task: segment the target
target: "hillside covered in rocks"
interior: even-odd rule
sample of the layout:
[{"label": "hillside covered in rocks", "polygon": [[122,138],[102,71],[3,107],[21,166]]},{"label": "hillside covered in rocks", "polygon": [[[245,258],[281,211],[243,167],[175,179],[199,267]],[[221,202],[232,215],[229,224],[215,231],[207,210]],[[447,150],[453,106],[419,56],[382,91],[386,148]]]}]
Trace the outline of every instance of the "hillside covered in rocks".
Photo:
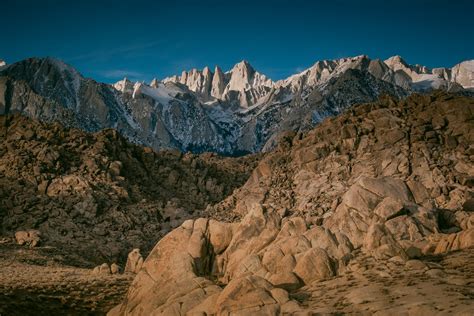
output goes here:
[{"label": "hillside covered in rocks", "polygon": [[364,55],[331,60],[319,60],[310,67],[285,79],[273,81],[253,68],[247,61],[241,61],[224,73],[218,66],[213,73],[209,67],[182,72],[181,76],[173,76],[160,80],[154,79],[148,84],[142,81],[133,82],[125,78],[113,84],[102,83],[85,77],[74,67],[54,58],[29,58],[0,68],[0,114],[19,113],[44,122],[59,122],[63,125],[93,132],[108,128],[114,128],[131,142],[157,149],[177,149],[194,153],[213,152],[225,155],[237,156],[271,150],[285,131],[307,132],[327,117],[337,115],[354,104],[375,101],[385,93],[401,99],[417,91],[427,92],[437,89],[453,92],[472,93],[474,86],[474,61],[468,60],[449,68],[429,68],[425,66],[408,64],[399,56],[394,56],[386,60],[372,59]]},{"label": "hillside covered in rocks", "polygon": [[246,181],[258,160],[258,155],[239,158],[222,158],[214,154],[185,154],[175,151],[162,151],[157,153],[150,149],[131,144],[114,130],[106,130],[93,134],[74,129],[66,129],[57,123],[51,124],[43,123],[18,115],[0,117],[0,229],[2,236],[12,236],[16,231],[34,229],[41,231],[41,245],[54,247],[81,258],[86,266],[106,262],[124,262],[129,251],[134,248],[141,248],[146,254],[156,242],[170,230],[178,226],[186,219],[202,215],[207,205],[221,200]]},{"label": "hillside covered in rocks", "polygon": [[289,133],[283,137],[277,149],[264,157],[245,184],[222,202],[208,208],[208,212],[223,221],[205,218],[188,220],[161,239],[147,258],[129,289],[126,298],[108,315],[269,315],[309,313],[421,315],[446,314],[469,315],[474,308],[474,267],[472,261],[474,241],[474,99],[458,95],[436,92],[430,95],[413,95],[401,101],[388,97],[382,98],[376,102],[356,105],[337,117],[327,119],[308,133]]}]

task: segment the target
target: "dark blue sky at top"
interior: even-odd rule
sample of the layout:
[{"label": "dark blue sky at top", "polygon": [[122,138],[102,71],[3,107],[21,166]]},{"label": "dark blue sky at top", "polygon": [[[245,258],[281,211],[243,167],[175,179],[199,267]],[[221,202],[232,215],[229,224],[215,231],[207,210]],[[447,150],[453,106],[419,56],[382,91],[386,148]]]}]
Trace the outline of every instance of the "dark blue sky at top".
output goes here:
[{"label": "dark blue sky at top", "polygon": [[218,65],[225,71],[241,60],[246,59],[259,71],[274,79],[281,79],[309,67],[316,61],[365,54],[372,58],[385,58],[398,54],[411,64],[419,63],[431,67],[445,66],[450,67],[463,60],[474,58],[474,1],[403,0],[397,1],[350,1],[338,0],[324,1],[282,0],[264,1],[252,0],[208,1],[204,0],[158,1],[98,1],[27,1],[1,0],[1,13],[2,34],[0,42],[0,58],[10,63],[29,57],[52,56],[61,59],[77,68],[83,75],[105,82],[113,82],[126,76],[135,80],[147,80],[178,74],[184,69]]}]

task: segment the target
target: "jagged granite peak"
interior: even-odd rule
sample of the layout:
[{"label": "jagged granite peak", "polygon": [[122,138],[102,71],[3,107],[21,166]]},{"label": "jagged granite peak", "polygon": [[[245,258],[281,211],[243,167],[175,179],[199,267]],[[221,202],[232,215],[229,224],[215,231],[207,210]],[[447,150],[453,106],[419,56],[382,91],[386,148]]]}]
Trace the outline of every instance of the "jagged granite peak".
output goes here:
[{"label": "jagged granite peak", "polygon": [[255,71],[251,65],[247,61],[243,60],[235,65],[227,74],[230,74],[230,79],[226,90],[230,90],[241,91],[250,88]]},{"label": "jagged granite peak", "polygon": [[129,80],[125,77],[123,77],[125,78],[119,81],[114,84],[113,85],[114,88],[123,93],[132,93],[133,91],[134,84]]},{"label": "jagged granite peak", "polygon": [[299,91],[302,86],[314,86],[326,82],[335,76],[337,76],[349,69],[367,69],[370,62],[370,60],[367,55],[354,56],[356,57],[343,58],[336,60],[326,60],[318,61],[311,67],[298,74],[291,76],[287,79],[281,80],[276,83],[277,86],[288,87],[294,92]]},{"label": "jagged granite peak", "polygon": [[430,69],[428,67],[416,64],[417,65],[410,65],[398,55],[389,58],[384,61],[387,65],[393,72],[398,73],[402,72],[410,78],[409,83],[413,89],[421,91],[433,89],[447,88],[449,79],[450,80],[449,76],[444,77],[444,73],[438,71],[438,70],[434,72]]},{"label": "jagged granite peak", "polygon": [[401,56],[397,55],[396,55],[389,58],[384,61],[390,68],[396,71],[397,70],[401,69],[405,70],[408,69],[415,72],[419,74],[424,74],[431,73],[431,71],[428,67],[421,65],[417,64],[413,65],[408,64]]},{"label": "jagged granite peak", "polygon": [[171,82],[175,83],[179,83],[188,87],[188,89],[198,94],[204,99],[210,98],[212,79],[213,75],[209,68],[206,66],[202,71],[194,68],[189,71],[182,70],[181,76],[176,76],[168,77],[162,80],[163,83]]},{"label": "jagged granite peak", "polygon": [[142,83],[138,82],[137,81],[134,85],[133,89],[132,98],[135,98],[141,94],[141,89],[143,85]]},{"label": "jagged granite peak", "polygon": [[405,61],[400,55],[395,55],[391,57],[390,57],[384,61],[390,68],[398,67],[401,66],[409,68],[408,67],[410,66]]},{"label": "jagged granite peak", "polygon": [[211,75],[212,77],[212,73],[209,67],[207,66],[206,65],[203,69],[203,71],[202,71],[204,76],[208,76]]},{"label": "jagged granite peak", "polygon": [[264,75],[258,72],[246,61],[241,61],[235,65],[232,69],[224,73],[217,67],[214,73],[207,66],[200,70],[194,68],[189,71],[183,71],[181,76],[174,76],[163,79],[163,83],[171,82],[186,85],[188,89],[196,93],[204,102],[214,100],[218,100],[225,101],[234,106],[245,108],[253,105],[266,95],[274,83]]},{"label": "jagged granite peak", "polygon": [[235,65],[231,70],[225,73],[225,75],[228,80],[222,96],[231,103],[236,104],[241,108],[248,108],[256,104],[265,97],[274,85],[273,81],[255,70],[247,61],[243,60]]},{"label": "jagged granite peak", "polygon": [[211,88],[211,96],[218,99],[221,99],[225,88],[225,79],[224,74],[220,68],[221,67],[215,66],[214,74],[212,79]]},{"label": "jagged granite peak", "polygon": [[[188,73],[184,70],[183,69],[181,76],[174,76],[170,78],[170,81],[174,82],[180,82],[182,84],[186,84],[187,80]],[[166,80],[167,79],[163,80],[166,81]]]},{"label": "jagged granite peak", "polygon": [[396,73],[402,73],[410,79],[410,84],[412,89],[417,90],[424,91],[432,89],[443,89],[452,91],[453,87],[457,90],[468,89],[474,89],[474,60],[467,60],[460,63],[451,68],[446,68],[444,67],[431,69],[425,66],[417,64],[411,65],[406,62],[399,56],[392,56],[384,62]]},{"label": "jagged granite peak", "polygon": [[413,79],[418,79],[417,75],[426,74],[430,73],[430,71],[427,67],[418,65],[410,65],[398,55],[391,57],[384,61],[389,66],[389,68],[395,71],[401,70],[410,75]]},{"label": "jagged granite peak", "polygon": [[444,67],[440,67],[438,68],[434,68],[431,70],[433,74],[435,74],[449,81],[452,81],[452,70],[453,69]]},{"label": "jagged granite peak", "polygon": [[226,88],[226,91],[242,91],[263,86],[272,87],[274,83],[264,75],[258,72],[250,65],[248,61],[244,60],[235,65],[230,71],[226,73],[230,78],[229,82]]},{"label": "jagged granite peak", "polygon": [[7,65],[5,61],[1,59],[0,60],[0,69],[6,66]]},{"label": "jagged granite peak", "polygon": [[32,59],[10,65],[0,71],[0,100],[7,99],[8,106],[0,106],[0,112],[11,109],[45,121],[59,120],[68,126],[93,131],[113,127],[132,141],[152,147],[157,150],[167,148],[196,152],[210,151],[228,155],[237,155],[271,149],[282,134],[291,131],[303,132],[320,123],[325,117],[335,115],[356,103],[372,101],[382,94],[388,94],[400,98],[419,90],[427,91],[438,88],[456,92],[472,86],[472,61],[462,63],[452,68],[429,70],[425,67],[409,65],[399,57],[383,61],[361,55],[353,57],[318,61],[311,67],[286,79],[274,82],[258,72],[247,61],[242,61],[224,74],[217,66],[213,72],[207,67],[201,70],[195,69],[148,84],[141,82],[135,83],[125,79],[113,85],[103,84],[84,78],[76,71],[63,63],[46,59]]},{"label": "jagged granite peak", "polygon": [[158,88],[159,82],[155,77],[150,83],[150,87],[154,88]]},{"label": "jagged granite peak", "polygon": [[211,90],[213,77],[213,73],[210,70],[208,66],[205,66],[202,72],[202,79],[200,88],[200,92],[203,96],[208,97],[210,97]]}]

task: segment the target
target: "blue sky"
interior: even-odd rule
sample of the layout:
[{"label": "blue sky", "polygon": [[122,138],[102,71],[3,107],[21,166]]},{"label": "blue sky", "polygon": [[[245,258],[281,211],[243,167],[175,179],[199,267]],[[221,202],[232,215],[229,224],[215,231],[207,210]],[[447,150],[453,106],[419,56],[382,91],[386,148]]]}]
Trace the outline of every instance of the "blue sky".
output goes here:
[{"label": "blue sky", "polygon": [[2,34],[0,42],[0,57],[10,63],[29,57],[54,56],[74,66],[84,75],[105,82],[113,82],[126,76],[135,80],[147,80],[178,74],[184,69],[218,65],[226,71],[242,59],[248,60],[256,69],[274,79],[281,79],[310,66],[316,61],[365,54],[372,58],[385,58],[399,53],[408,63],[419,63],[432,67],[445,66],[450,67],[463,60],[474,59],[474,1],[449,0],[350,1],[338,0],[325,1],[281,0],[265,1],[251,0],[209,1],[204,0],[158,1],[98,1],[83,0],[79,1],[20,1],[2,0]]}]

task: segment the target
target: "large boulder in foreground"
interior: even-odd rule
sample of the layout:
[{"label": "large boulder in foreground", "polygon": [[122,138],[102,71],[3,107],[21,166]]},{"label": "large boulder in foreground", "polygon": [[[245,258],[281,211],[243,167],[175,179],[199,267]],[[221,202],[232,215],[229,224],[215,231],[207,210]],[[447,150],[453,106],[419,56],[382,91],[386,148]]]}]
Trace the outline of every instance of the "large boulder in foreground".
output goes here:
[{"label": "large boulder in foreground", "polygon": [[300,310],[298,303],[288,298],[288,290],[298,289],[306,283],[334,276],[343,264],[343,258],[353,250],[350,241],[342,235],[335,235],[320,226],[310,230],[302,218],[281,218],[278,213],[256,204],[239,224],[222,223],[206,219],[188,220],[160,241],[145,261],[129,290],[126,301],[112,310],[109,315],[125,315],[132,312],[137,315],[194,313],[219,314],[255,314],[270,315]]},{"label": "large boulder in foreground", "polygon": [[387,177],[376,179],[363,177],[350,188],[333,214],[320,226],[311,224],[301,217],[283,217],[270,206],[255,204],[240,223],[223,223],[206,219],[188,220],[161,240],[147,258],[129,290],[126,300],[111,311],[109,315],[138,315],[161,314],[165,315],[192,314],[251,314],[272,315],[299,311],[303,308],[288,295],[301,288],[338,275],[345,271],[348,264],[353,258],[355,249],[360,249],[380,261],[396,257],[400,260],[408,260],[407,252],[420,243],[428,243],[425,237],[438,232],[438,225],[436,219],[437,210],[428,210],[415,203],[411,191],[403,181]]}]

